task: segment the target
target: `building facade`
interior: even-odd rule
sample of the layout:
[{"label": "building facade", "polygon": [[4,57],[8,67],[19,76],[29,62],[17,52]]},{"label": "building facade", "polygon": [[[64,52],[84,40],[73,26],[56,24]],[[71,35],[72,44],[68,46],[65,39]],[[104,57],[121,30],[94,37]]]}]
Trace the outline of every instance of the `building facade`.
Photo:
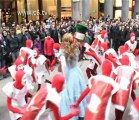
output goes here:
[{"label": "building facade", "polygon": [[2,13],[1,15],[2,21],[5,21],[12,20],[18,23],[19,23],[24,19],[26,19],[26,21],[33,20],[42,20],[48,18],[49,15],[54,15],[60,19],[62,17],[71,17],[75,20],[85,20],[89,18],[91,16],[97,18],[100,16],[105,16],[105,18],[108,14],[111,18],[117,18],[121,17],[123,21],[129,18],[135,18],[136,16],[139,12],[139,0],[1,0],[0,3],[0,8],[2,9]]}]

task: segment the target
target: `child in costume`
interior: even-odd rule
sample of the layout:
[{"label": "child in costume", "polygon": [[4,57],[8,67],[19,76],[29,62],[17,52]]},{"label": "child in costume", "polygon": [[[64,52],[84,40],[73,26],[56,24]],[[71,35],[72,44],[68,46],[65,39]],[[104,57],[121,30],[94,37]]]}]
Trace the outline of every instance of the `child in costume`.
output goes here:
[{"label": "child in costume", "polygon": [[[70,105],[74,103],[75,102],[86,87],[86,82],[83,75],[82,71],[80,69],[77,64],[79,57],[79,42],[75,42],[77,43],[75,44],[72,34],[68,33],[66,33],[63,37],[61,45],[61,54],[60,59],[61,63],[62,71],[63,72],[66,79],[65,82],[64,88],[61,94],[61,104],[60,106],[61,116],[64,116],[70,113]],[[75,117],[74,117],[70,120],[76,120],[84,117],[87,101],[87,99],[85,99],[80,105],[80,112],[79,116]]]},{"label": "child in costume", "polygon": [[7,83],[2,89],[3,91],[7,96],[7,104],[9,111],[11,120],[19,120],[22,115],[23,113],[24,115],[24,110],[22,108],[26,105],[25,96],[29,91],[33,89],[33,80],[32,76],[29,75],[24,72],[25,71],[20,70],[18,72],[17,70],[15,77],[15,81]]},{"label": "child in costume", "polygon": [[62,117],[61,116],[59,110],[60,99],[60,95],[59,95],[63,88],[64,83],[65,79],[65,78],[62,73],[59,73],[55,75],[52,80],[52,84],[47,83],[43,85],[33,98],[31,100],[30,104],[27,106],[26,111],[23,116],[20,120],[68,120],[74,116],[79,114],[79,111],[77,110],[72,110],[71,113],[66,116]]}]

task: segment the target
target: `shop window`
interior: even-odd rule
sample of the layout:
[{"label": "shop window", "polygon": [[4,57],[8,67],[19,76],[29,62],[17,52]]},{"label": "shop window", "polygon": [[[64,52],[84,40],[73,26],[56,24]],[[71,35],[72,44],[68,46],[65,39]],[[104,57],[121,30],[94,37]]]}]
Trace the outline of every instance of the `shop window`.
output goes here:
[{"label": "shop window", "polygon": [[99,0],[99,3],[103,3],[104,5],[105,0]]},{"label": "shop window", "polygon": [[115,2],[114,6],[117,7],[121,7],[122,5],[122,0],[115,0]]},{"label": "shop window", "polygon": [[57,4],[57,0],[42,0],[42,7],[44,12],[47,13],[42,17],[45,19],[50,15],[57,15],[57,11],[56,8]]},{"label": "shop window", "polygon": [[25,5],[24,0],[17,0],[17,13],[18,17],[18,21],[20,24],[23,20],[24,19],[26,18]]},{"label": "shop window", "polygon": [[[100,7],[98,7],[99,5],[100,0],[99,1],[97,0],[93,1],[95,0],[90,0],[90,6],[91,16],[97,18],[98,18],[98,14],[101,10],[102,13],[104,4],[102,3],[100,3]],[[103,5],[102,6],[102,4],[103,4]],[[99,8],[99,9],[98,10],[98,8]]]},{"label": "shop window", "polygon": [[61,17],[71,17],[72,15],[72,9],[71,0],[61,0]]},{"label": "shop window", "polygon": [[38,9],[39,11],[38,4],[38,0],[27,0],[27,10],[28,20],[39,20],[39,16]]},{"label": "shop window", "polygon": [[117,20],[120,16],[121,17],[122,12],[120,11],[122,10],[115,10],[115,17]]}]

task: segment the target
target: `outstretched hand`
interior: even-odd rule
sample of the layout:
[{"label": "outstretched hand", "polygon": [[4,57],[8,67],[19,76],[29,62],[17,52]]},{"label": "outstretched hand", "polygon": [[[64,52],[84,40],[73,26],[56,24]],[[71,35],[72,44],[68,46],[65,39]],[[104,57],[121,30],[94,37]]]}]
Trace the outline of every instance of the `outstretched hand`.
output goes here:
[{"label": "outstretched hand", "polygon": [[78,108],[79,107],[78,103],[76,103],[72,105],[69,107],[72,109]]},{"label": "outstretched hand", "polygon": [[76,116],[79,115],[80,111],[80,109],[78,108],[71,108],[71,114],[72,116]]}]

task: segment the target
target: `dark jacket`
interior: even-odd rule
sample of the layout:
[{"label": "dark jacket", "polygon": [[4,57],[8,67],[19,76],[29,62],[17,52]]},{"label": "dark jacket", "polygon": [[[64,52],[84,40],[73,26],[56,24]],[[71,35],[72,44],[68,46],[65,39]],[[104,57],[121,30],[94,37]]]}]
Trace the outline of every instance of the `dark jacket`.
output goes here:
[{"label": "dark jacket", "polygon": [[38,41],[39,40],[35,40],[34,43],[34,48],[38,48],[39,51],[42,55],[43,52],[42,45],[40,40]]},{"label": "dark jacket", "polygon": [[59,31],[55,28],[53,29],[51,29],[50,32],[51,37],[54,39],[55,43],[59,43],[58,32]]},{"label": "dark jacket", "polygon": [[10,52],[17,52],[18,51],[20,47],[19,44],[19,40],[17,36],[11,37],[9,34],[8,39],[8,40]]},{"label": "dark jacket", "polygon": [[22,36],[20,42],[20,47],[25,47],[26,45],[26,41],[27,39],[31,39],[32,41],[30,34],[28,32],[25,36],[25,34],[20,35]]},{"label": "dark jacket", "polygon": [[124,30],[120,30],[119,34],[120,38],[120,45],[124,45],[124,44],[126,41],[126,33],[125,28]]}]

